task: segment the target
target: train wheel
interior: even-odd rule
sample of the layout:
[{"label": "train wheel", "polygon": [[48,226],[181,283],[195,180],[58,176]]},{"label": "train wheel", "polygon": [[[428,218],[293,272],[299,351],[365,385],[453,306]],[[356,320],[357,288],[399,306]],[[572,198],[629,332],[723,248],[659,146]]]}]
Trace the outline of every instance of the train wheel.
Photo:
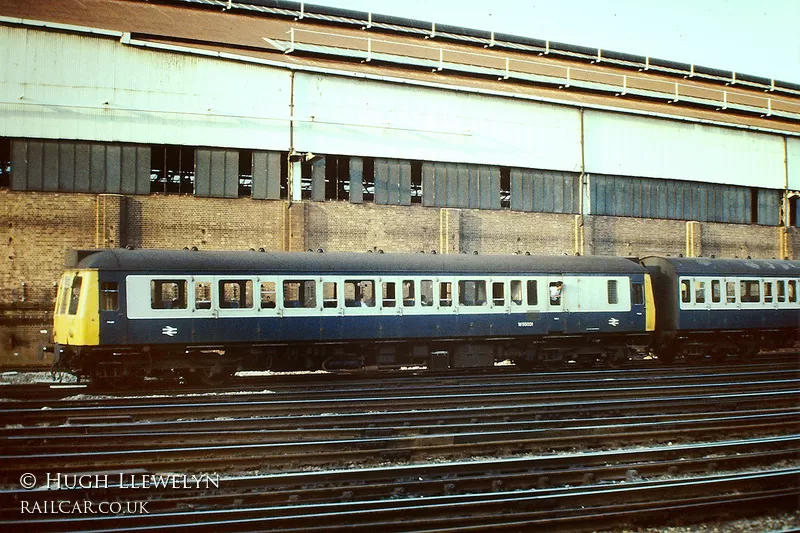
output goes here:
[{"label": "train wheel", "polygon": [[614,369],[618,369],[622,367],[628,360],[626,349],[623,347],[619,347],[609,352],[608,352],[605,359],[606,363],[610,368]]},{"label": "train wheel", "polygon": [[539,356],[539,362],[545,370],[552,371],[557,371],[562,369],[564,365],[564,355],[562,352],[555,350],[545,351]]},{"label": "train wheel", "polygon": [[660,349],[657,354],[657,357],[660,362],[665,365],[670,365],[674,363],[675,359],[675,354],[672,350],[666,348]]},{"label": "train wheel", "polygon": [[710,354],[710,358],[713,364],[720,364],[724,362],[727,356],[727,350],[721,347],[712,347]]}]

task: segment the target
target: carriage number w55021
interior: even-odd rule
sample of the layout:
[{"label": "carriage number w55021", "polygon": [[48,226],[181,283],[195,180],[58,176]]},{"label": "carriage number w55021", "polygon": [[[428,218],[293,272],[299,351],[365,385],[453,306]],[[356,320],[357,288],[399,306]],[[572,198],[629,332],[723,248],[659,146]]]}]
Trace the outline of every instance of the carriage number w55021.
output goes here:
[{"label": "carriage number w55021", "polygon": [[532,327],[534,326],[534,322],[530,321],[525,321],[527,322],[518,322],[518,326],[521,327]]}]

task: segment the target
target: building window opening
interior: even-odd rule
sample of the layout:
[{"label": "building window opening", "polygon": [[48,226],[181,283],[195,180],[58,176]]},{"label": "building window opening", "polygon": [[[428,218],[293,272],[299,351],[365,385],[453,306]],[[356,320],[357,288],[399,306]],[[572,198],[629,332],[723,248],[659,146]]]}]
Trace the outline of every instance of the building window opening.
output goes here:
[{"label": "building window opening", "polygon": [[789,226],[796,227],[800,226],[798,223],[797,211],[798,207],[798,196],[793,196],[788,199],[788,204],[787,223]]},{"label": "building window opening", "polygon": [[152,145],[151,150],[151,173],[150,177],[151,193],[170,194],[194,194],[195,175],[194,168],[195,152],[194,148],[168,145]]},{"label": "building window opening", "polygon": [[349,172],[350,158],[346,156],[335,156],[327,155],[325,163],[325,196],[326,200],[339,200],[348,201],[350,197],[350,179]]},{"label": "building window opening", "polygon": [[241,150],[239,154],[238,185],[238,197],[252,197],[253,168],[253,152],[249,150]]},{"label": "building window opening", "polygon": [[11,159],[11,142],[9,138],[0,138],[0,188],[10,188]]},{"label": "building window opening", "polygon": [[759,197],[757,188],[751,188],[750,193],[750,212],[751,224],[758,224],[758,217]]},{"label": "building window opening", "polygon": [[510,167],[500,167],[500,204],[501,208],[510,208],[511,204],[511,186]]},{"label": "building window opening", "polygon": [[301,198],[305,200],[311,199],[312,193],[312,161],[303,161],[301,164]]},{"label": "building window opening", "polygon": [[410,163],[410,189],[411,203],[422,203],[423,194],[422,183],[422,162],[417,160],[412,160]]},{"label": "building window opening", "polygon": [[362,179],[363,193],[363,202],[370,202],[374,201],[375,187],[375,169],[374,158],[368,157],[363,159],[363,175]]}]

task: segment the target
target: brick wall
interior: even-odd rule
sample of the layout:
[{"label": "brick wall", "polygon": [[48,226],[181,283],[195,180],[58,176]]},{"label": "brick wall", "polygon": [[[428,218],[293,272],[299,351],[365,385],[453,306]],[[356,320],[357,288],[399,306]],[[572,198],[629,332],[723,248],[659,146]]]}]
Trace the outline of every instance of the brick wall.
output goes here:
[{"label": "brick wall", "polygon": [[[131,245],[136,247],[177,249],[194,246],[207,250],[236,250],[257,249],[301,251],[322,248],[327,251],[362,251],[382,249],[386,252],[431,252],[497,254],[529,251],[534,254],[574,254],[580,218],[573,215],[431,208],[419,206],[391,206],[337,202],[298,202],[203,198],[183,196],[134,196],[13,192],[0,189],[0,241],[4,248],[0,258],[0,368],[47,364],[50,360],[38,361],[39,330],[50,328],[55,282],[60,276],[67,250]],[[635,256],[686,253],[687,223],[681,221],[585,216],[584,225],[584,254]],[[779,231],[774,227],[703,223],[695,228],[695,251],[705,256],[732,257],[778,257]],[[800,250],[800,228],[790,228],[787,234],[787,245],[795,258]]]},{"label": "brick wall", "polygon": [[686,222],[680,221],[599,216],[586,216],[584,225],[585,245],[585,253],[596,255],[640,256],[655,255],[671,255],[686,254]]}]

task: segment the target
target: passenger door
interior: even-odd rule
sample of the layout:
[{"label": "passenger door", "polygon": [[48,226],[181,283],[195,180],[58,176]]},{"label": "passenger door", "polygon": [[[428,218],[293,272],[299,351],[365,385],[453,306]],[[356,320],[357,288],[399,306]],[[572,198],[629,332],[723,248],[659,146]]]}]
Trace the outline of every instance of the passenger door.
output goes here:
[{"label": "passenger door", "polygon": [[189,294],[189,305],[192,312],[192,322],[191,341],[195,343],[212,341],[216,339],[218,327],[217,325],[218,311],[213,288],[214,278],[210,276],[195,276],[191,279],[192,284]]},{"label": "passenger door", "polygon": [[[565,279],[563,275],[558,275],[546,277],[546,291],[544,295],[547,307],[548,317],[548,333],[557,333],[566,331],[567,325],[567,306],[565,304],[567,297],[567,291],[572,290],[575,294],[571,299],[577,300],[577,286],[574,284],[569,287],[564,283]],[[561,285],[560,291],[558,288],[559,282]]]}]

